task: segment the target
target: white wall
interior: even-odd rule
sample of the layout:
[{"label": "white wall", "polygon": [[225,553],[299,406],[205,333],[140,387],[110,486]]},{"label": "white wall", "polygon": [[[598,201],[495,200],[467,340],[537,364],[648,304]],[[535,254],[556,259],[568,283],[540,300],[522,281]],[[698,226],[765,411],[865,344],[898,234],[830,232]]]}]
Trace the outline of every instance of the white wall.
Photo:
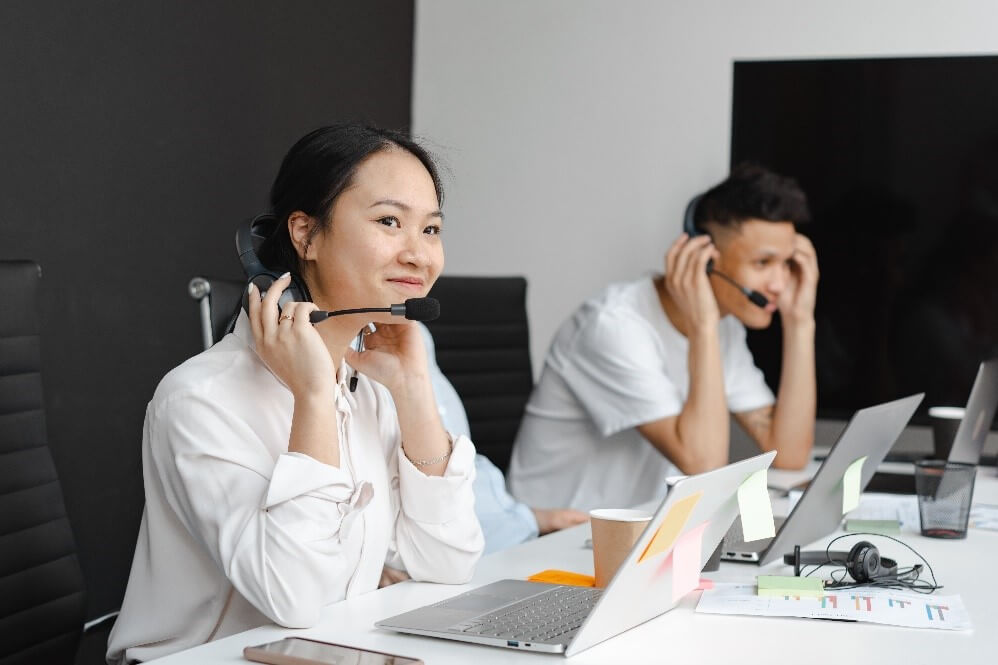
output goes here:
[{"label": "white wall", "polygon": [[681,214],[689,197],[725,176],[729,153],[732,64],[733,60],[998,53],[998,2],[991,0],[795,0],[607,1],[588,0],[417,0],[414,57],[413,127],[443,159],[448,169],[445,235],[448,274],[525,275],[528,279],[533,362],[538,372],[554,330],[577,304],[608,282],[660,268],[667,247],[679,232]]}]

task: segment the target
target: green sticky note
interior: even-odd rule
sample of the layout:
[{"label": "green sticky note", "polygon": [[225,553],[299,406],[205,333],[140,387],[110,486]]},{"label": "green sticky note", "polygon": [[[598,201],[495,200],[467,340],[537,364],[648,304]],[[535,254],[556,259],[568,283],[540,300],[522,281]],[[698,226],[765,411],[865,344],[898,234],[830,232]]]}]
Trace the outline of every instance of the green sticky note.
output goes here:
[{"label": "green sticky note", "polygon": [[823,597],[824,591],[823,581],[819,578],[790,576],[765,576],[759,575],[757,579],[758,589],[758,596],[778,596]]},{"label": "green sticky note", "polygon": [[842,510],[844,514],[854,509],[859,505],[860,495],[860,488],[863,465],[867,458],[863,456],[850,464],[844,473],[842,481]]},{"label": "green sticky note", "polygon": [[763,468],[753,473],[744,480],[737,492],[744,541],[748,542],[764,538],[770,538],[775,536],[775,528],[772,509],[767,484],[767,469]]},{"label": "green sticky note", "polygon": [[900,522],[897,520],[875,520],[847,519],[845,530],[849,532],[866,532],[884,535],[896,535],[900,534]]}]

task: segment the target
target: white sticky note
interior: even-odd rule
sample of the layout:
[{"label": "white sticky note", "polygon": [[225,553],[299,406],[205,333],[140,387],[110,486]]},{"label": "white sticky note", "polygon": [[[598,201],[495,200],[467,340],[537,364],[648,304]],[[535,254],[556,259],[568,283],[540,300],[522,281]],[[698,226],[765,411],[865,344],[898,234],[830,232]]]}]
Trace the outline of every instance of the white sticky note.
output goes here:
[{"label": "white sticky note", "polygon": [[775,527],[770,499],[767,484],[767,469],[760,469],[749,476],[740,486],[737,493],[744,541],[749,542],[764,538],[770,538],[775,536]]},{"label": "white sticky note", "polygon": [[842,496],[842,512],[845,514],[858,507],[860,498],[860,488],[862,473],[862,469],[867,457],[863,456],[850,464],[845,471],[843,475],[842,484],[843,491]]}]

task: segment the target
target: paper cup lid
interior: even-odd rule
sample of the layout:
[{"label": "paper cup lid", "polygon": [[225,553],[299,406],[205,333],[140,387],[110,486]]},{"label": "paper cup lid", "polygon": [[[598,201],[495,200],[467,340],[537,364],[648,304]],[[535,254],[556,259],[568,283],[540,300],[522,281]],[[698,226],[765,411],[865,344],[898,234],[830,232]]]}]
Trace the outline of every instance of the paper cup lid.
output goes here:
[{"label": "paper cup lid", "polygon": [[963,407],[941,406],[935,406],[928,409],[928,415],[932,417],[950,419],[962,419],[965,414],[965,410]]},{"label": "paper cup lid", "polygon": [[652,516],[646,511],[631,509],[617,509],[607,508],[605,509],[597,509],[591,510],[589,514],[592,518],[617,521],[630,522],[639,522],[651,520]]}]

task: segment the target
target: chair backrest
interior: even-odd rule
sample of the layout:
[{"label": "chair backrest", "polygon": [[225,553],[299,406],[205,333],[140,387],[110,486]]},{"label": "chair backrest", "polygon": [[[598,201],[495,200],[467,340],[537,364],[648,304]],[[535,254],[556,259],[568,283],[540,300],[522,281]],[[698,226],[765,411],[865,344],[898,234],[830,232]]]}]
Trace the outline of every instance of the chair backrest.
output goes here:
[{"label": "chair backrest", "polygon": [[434,338],[437,363],[457,391],[465,407],[476,449],[505,471],[508,466],[515,437],[533,386],[526,304],[526,280],[521,277],[466,277],[448,276],[439,278],[429,295],[440,300],[441,312],[439,319],[426,323]]},{"label": "chair backrest", "polygon": [[[441,314],[438,320],[426,323],[434,338],[437,363],[457,391],[465,407],[476,449],[504,471],[508,466],[514,439],[533,385],[526,308],[526,280],[521,277],[440,277],[430,294],[441,302]],[[244,281],[196,277],[190,283],[190,295],[200,302],[201,318],[205,349],[225,335],[245,287]]]},{"label": "chair backrest", "polygon": [[0,261],[0,382],[0,659],[5,665],[16,663],[72,663],[83,628],[85,608],[85,587],[58,477],[47,442],[41,373],[40,330],[38,303],[39,265],[30,261]]},{"label": "chair backrest", "polygon": [[188,289],[190,296],[199,302],[203,347],[208,348],[224,336],[235,318],[246,284],[243,280],[195,277],[189,282]]}]

